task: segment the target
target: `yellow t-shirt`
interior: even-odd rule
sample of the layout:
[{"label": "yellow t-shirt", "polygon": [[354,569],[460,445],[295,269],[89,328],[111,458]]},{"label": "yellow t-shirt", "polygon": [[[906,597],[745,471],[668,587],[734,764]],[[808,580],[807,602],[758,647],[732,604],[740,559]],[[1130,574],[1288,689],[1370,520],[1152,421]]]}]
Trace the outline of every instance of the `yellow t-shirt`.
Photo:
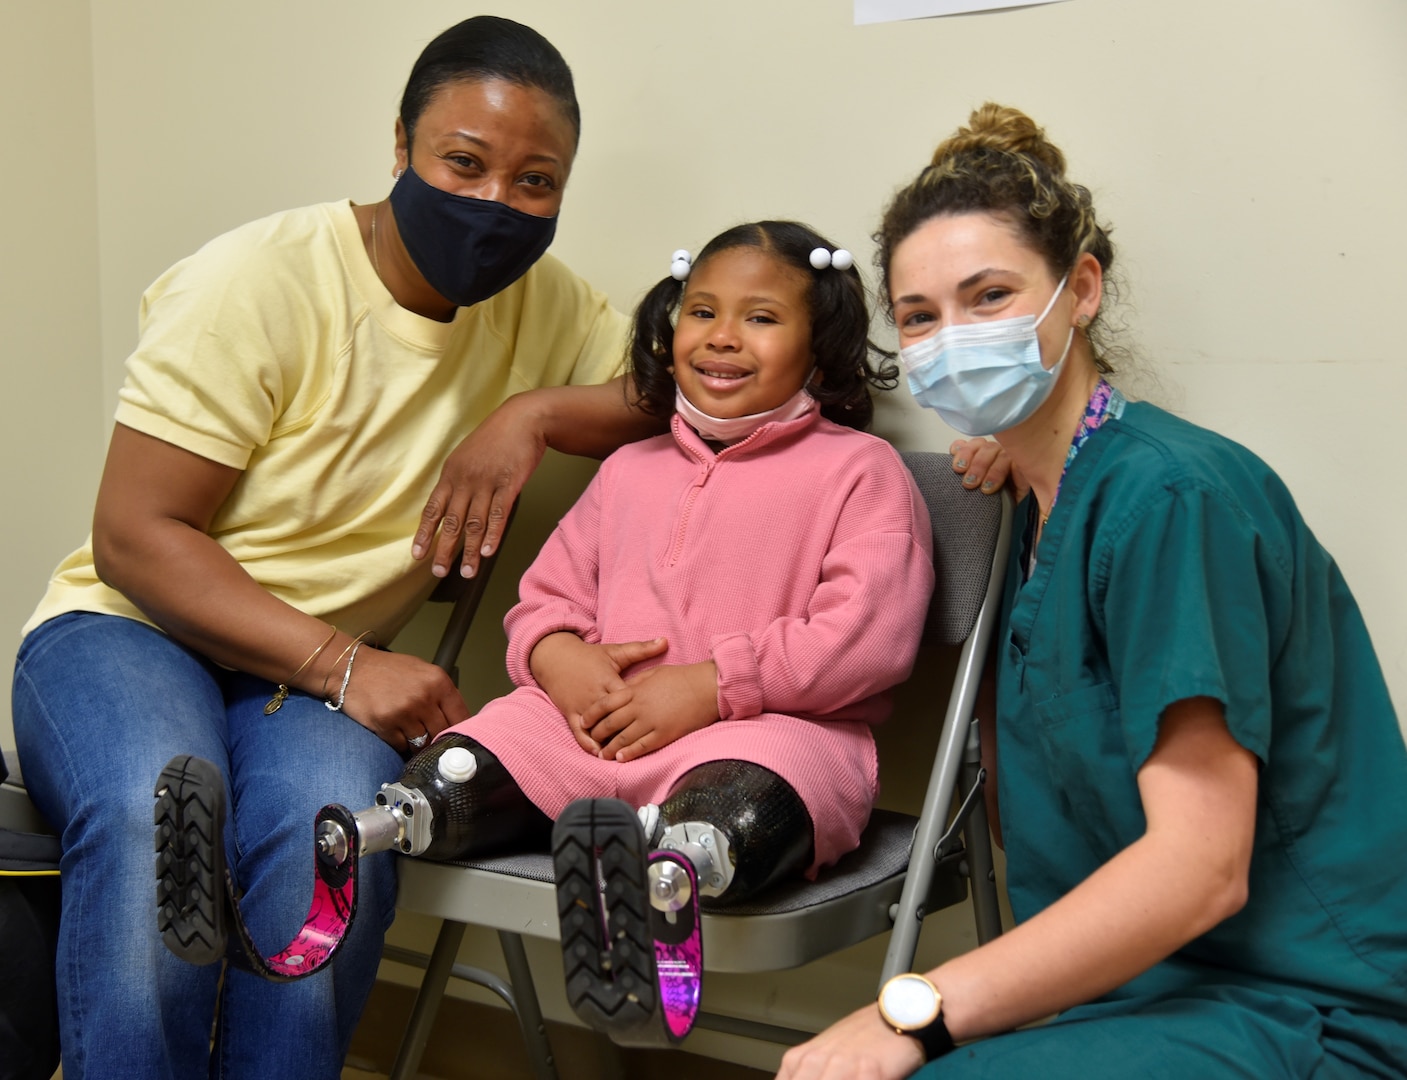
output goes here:
[{"label": "yellow t-shirt", "polygon": [[[386,642],[403,626],[433,585],[428,565],[411,559],[410,541],[445,457],[470,430],[513,393],[542,386],[603,383],[622,369],[627,321],[605,298],[548,255],[512,287],[440,324],[396,305],[370,264],[349,202],[337,202],[283,212],[220,236],[158,278],[142,298],[139,345],[129,358],[116,421],[244,473],[211,523],[210,534],[270,593],[351,633],[372,629]],[[82,609],[148,621],[125,597],[98,581],[90,538],[61,564],[24,632],[61,613]]]}]

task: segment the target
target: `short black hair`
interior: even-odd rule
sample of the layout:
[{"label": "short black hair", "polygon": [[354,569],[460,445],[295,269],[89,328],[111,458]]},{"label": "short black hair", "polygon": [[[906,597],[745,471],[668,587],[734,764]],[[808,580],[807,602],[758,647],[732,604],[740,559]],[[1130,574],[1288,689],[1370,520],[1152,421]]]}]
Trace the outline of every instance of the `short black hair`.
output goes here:
[{"label": "short black hair", "polygon": [[439,34],[421,53],[411,71],[401,100],[400,113],[408,145],[412,143],[415,125],[434,94],[446,84],[464,81],[502,80],[523,87],[537,88],[555,99],[573,128],[578,143],[580,138],[581,118],[570,68],[556,48],[534,29],[508,19],[492,16],[478,16],[463,21]]}]

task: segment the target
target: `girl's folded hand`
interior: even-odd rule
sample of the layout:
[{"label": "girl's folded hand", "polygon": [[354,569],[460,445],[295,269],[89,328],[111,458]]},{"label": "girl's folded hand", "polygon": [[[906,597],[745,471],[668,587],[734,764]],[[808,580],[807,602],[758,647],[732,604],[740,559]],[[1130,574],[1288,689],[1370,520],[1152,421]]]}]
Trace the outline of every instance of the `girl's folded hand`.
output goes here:
[{"label": "girl's folded hand", "polygon": [[582,714],[581,728],[601,747],[601,758],[625,762],[666,746],[692,731],[707,727],[719,718],[717,699],[717,669],[712,661],[686,665],[663,665],[628,677],[623,688],[602,697]]}]

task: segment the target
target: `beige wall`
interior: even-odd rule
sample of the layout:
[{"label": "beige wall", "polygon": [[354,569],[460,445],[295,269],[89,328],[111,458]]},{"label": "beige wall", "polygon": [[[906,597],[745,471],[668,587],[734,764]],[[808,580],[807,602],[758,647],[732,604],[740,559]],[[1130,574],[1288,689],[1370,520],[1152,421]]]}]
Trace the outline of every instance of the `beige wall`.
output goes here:
[{"label": "beige wall", "polygon": [[[538,26],[575,67],[586,123],[555,251],[626,306],[665,269],[670,250],[694,248],[734,220],[773,214],[804,218],[866,257],[881,201],[924,161],[933,144],[987,97],[1022,106],[1046,125],[1115,228],[1130,286],[1128,316],[1152,397],[1251,446],[1282,473],[1359,596],[1400,710],[1407,708],[1407,564],[1391,540],[1407,530],[1407,511],[1389,474],[1407,382],[1400,324],[1407,225],[1399,188],[1407,167],[1407,8],[1397,0],[1088,0],[968,17],[853,28],[849,0],[715,0],[680,5],[643,0],[517,0],[479,5]],[[49,565],[81,538],[140,291],[161,269],[222,229],[282,207],[337,197],[377,200],[390,184],[392,125],[402,81],[418,49],[438,30],[477,9],[460,3],[108,0],[91,6],[91,69],[85,61],[88,5],[6,5],[0,113],[10,148],[5,276],[6,454],[0,468],[13,506],[0,598],[11,627],[23,621]],[[815,1022],[870,992],[869,977],[829,979],[852,961],[779,980],[710,984],[714,1006],[733,1009],[746,999],[780,1017]],[[904,446],[946,447],[950,435],[899,393],[883,409],[881,428]],[[565,467],[539,481],[542,530],[584,474]],[[485,628],[471,697],[502,686],[494,635]],[[928,932],[930,957],[963,944],[956,932]]]},{"label": "beige wall", "polygon": [[0,695],[0,744],[13,747],[8,694],[19,629],[40,598],[46,578],[60,556],[83,540],[89,525],[106,432],[99,331],[97,172],[94,156],[92,47],[87,0],[51,0],[42,4],[0,4],[0,145],[6,146],[6,164],[0,172],[0,324],[0,489],[4,494],[5,535],[0,563],[0,670],[7,691]]}]

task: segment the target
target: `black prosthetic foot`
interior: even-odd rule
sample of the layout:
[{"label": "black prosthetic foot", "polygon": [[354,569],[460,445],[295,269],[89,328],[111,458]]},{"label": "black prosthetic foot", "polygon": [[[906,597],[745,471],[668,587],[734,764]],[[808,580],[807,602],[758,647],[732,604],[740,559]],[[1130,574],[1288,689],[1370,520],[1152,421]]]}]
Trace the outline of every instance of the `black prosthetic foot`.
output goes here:
[{"label": "black prosthetic foot", "polygon": [[217,768],[209,762],[187,755],[174,757],[161,772],[155,791],[155,838],[157,889],[157,924],[166,945],[177,957],[197,965],[206,965],[224,958],[226,948],[223,835],[225,813],[223,780]]},{"label": "black prosthetic foot", "polygon": [[[690,863],[671,852],[649,852],[643,831],[633,808],[618,799],[580,800],[568,806],[555,824],[552,844],[568,1001],[582,1021],[624,1046],[667,1046],[677,1044],[689,1033],[697,1016],[702,972],[697,879]],[[671,893],[671,901],[658,908],[650,902],[651,890]]]},{"label": "black prosthetic foot", "polygon": [[240,895],[226,861],[223,846],[225,791],[223,778],[215,764],[189,755],[178,755],[162,770],[155,789],[155,832],[158,928],[168,949],[179,958],[200,966],[227,959],[232,965],[273,981],[289,981],[307,976],[323,968],[340,948],[355,916],[358,857],[357,825],[352,813],[334,803],[321,809],[314,820],[313,899],[303,926],[287,946],[267,958],[257,949],[239,911]]}]

